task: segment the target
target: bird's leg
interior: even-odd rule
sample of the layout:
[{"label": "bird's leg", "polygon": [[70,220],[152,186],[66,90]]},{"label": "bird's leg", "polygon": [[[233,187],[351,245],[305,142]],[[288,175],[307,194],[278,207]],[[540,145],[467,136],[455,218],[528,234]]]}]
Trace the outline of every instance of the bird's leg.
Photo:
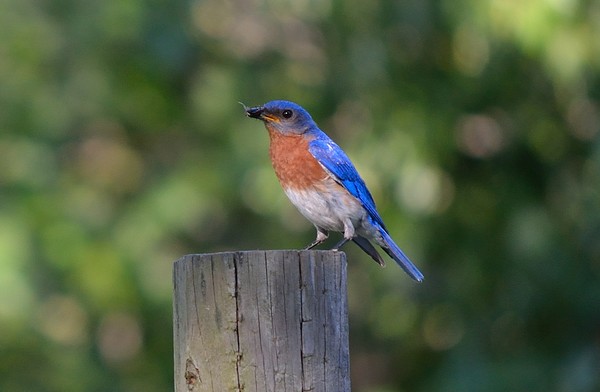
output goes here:
[{"label": "bird's leg", "polygon": [[334,246],[335,247],[330,250],[337,251],[346,243],[351,240],[355,237],[355,232],[354,227],[350,219],[345,219],[344,222],[344,238]]},{"label": "bird's leg", "polygon": [[316,227],[317,231],[317,235],[315,240],[306,247],[305,246],[304,250],[309,250],[313,248],[323,242],[328,238],[328,232],[318,227]]}]

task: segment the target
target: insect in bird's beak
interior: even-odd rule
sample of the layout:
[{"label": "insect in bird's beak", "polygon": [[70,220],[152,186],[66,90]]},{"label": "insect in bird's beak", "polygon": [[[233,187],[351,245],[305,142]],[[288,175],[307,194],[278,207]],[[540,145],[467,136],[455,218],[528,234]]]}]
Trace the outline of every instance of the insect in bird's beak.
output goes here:
[{"label": "insect in bird's beak", "polygon": [[262,119],[262,115],[264,111],[265,110],[263,106],[252,107],[248,107],[242,103],[240,102],[244,108],[245,111],[247,116],[252,118],[261,119]]}]

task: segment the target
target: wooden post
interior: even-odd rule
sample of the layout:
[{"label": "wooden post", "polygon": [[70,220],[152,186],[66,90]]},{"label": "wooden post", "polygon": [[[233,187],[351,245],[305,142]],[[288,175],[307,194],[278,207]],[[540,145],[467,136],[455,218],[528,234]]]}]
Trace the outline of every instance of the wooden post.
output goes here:
[{"label": "wooden post", "polygon": [[346,261],[344,253],[331,251],[276,251],[231,252],[185,256],[174,263],[174,335],[175,391],[214,392],[251,392],[350,391],[348,324],[346,285]]}]

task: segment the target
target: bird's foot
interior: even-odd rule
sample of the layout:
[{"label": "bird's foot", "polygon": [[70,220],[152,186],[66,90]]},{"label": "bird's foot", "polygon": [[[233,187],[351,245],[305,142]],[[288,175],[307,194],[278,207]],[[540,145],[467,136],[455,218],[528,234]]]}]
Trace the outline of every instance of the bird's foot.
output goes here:
[{"label": "bird's foot", "polygon": [[353,225],[350,219],[346,218],[344,221],[344,235],[343,239],[334,246],[335,247],[330,250],[335,251],[339,251],[340,248],[355,237],[355,230]]},{"label": "bird's foot", "polygon": [[304,250],[309,250],[320,244],[325,241],[328,237],[328,232],[322,229],[318,228],[317,229],[317,235],[315,240],[306,247],[305,246]]},{"label": "bird's foot", "polygon": [[308,250],[312,249],[324,241],[320,240],[317,239],[305,247],[304,250]]},{"label": "bird's foot", "polygon": [[339,251],[339,249],[349,241],[352,239],[350,238],[344,238],[336,244],[331,250],[334,251]]}]

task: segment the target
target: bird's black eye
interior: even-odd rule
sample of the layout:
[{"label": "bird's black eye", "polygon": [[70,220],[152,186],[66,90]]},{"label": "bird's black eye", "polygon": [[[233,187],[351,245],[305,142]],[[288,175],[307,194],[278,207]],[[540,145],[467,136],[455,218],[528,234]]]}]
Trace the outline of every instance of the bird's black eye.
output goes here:
[{"label": "bird's black eye", "polygon": [[285,110],[282,112],[282,116],[287,119],[291,118],[293,114],[292,110]]}]

